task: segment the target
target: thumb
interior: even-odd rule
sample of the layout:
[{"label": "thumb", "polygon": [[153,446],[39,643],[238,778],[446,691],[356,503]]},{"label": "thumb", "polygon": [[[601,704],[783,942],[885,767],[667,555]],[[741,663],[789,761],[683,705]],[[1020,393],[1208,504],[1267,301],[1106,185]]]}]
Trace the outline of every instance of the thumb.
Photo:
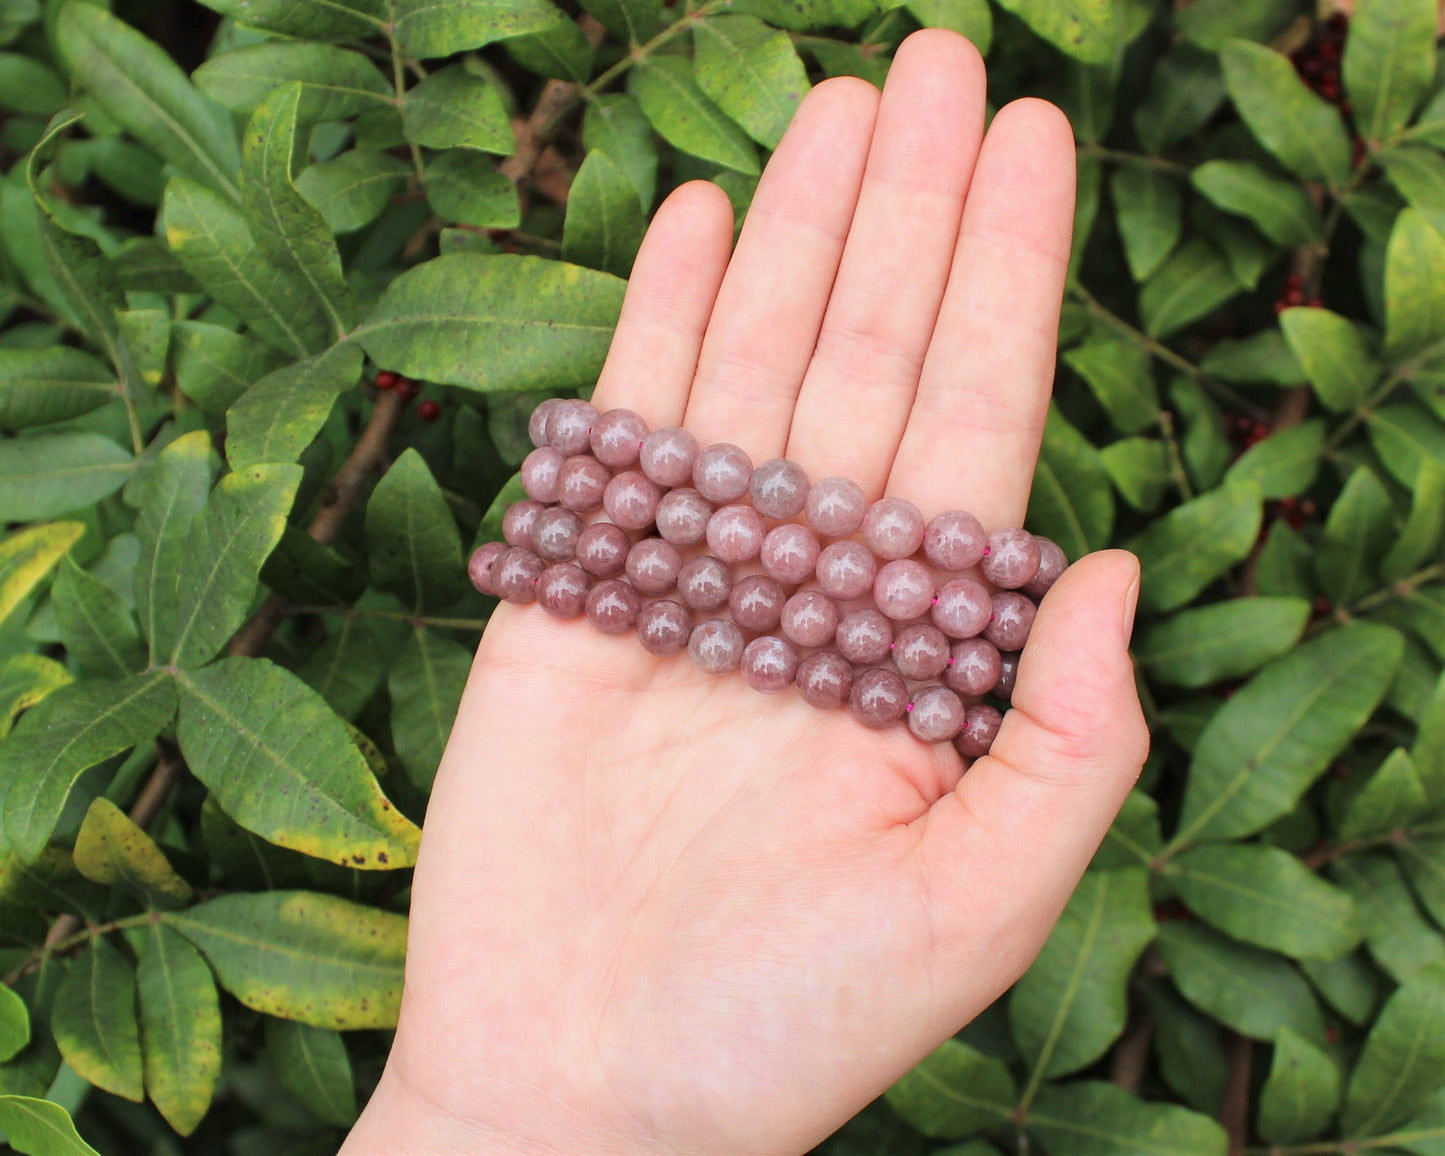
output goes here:
[{"label": "thumb", "polygon": [[1042,602],[1022,658],[1012,702],[990,754],[974,762],[955,789],[931,808],[922,844],[930,888],[943,924],[940,951],[967,955],[975,964],[981,930],[994,933],[1000,976],[1000,991],[1027,966],[1043,942],[1141,770],[1149,745],[1128,650],[1139,583],[1139,563],[1132,554],[1117,550],[1092,554],[1068,569]]}]

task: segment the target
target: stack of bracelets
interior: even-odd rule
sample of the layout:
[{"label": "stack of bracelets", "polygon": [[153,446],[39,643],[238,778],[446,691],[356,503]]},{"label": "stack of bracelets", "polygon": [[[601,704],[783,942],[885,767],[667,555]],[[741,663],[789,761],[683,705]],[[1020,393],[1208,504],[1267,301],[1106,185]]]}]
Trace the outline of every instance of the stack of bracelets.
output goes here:
[{"label": "stack of bracelets", "polygon": [[[585,617],[603,634],[635,633],[647,652],[662,657],[688,650],[695,664],[712,675],[738,670],[753,689],[775,693],[792,684],[812,707],[834,710],[847,702],[855,719],[873,729],[906,720],[911,733],[924,742],[950,741],[969,760],[988,753],[1003,717],[983,696],[1007,703],[1038,603],[1068,565],[1057,544],[1014,527],[987,534],[977,518],[961,509],[942,512],[929,520],[908,500],[889,496],[869,504],[860,486],[836,476],[812,485],[797,463],[776,458],[755,467],[743,449],[725,442],[704,447],[679,426],[649,431],[641,416],[624,408],[601,413],[587,401],[548,399],[534,410],[528,431],[536,448],[521,465],[526,498],[509,506],[502,520],[504,542],[486,542],[470,556],[469,576],[478,590],[516,604],[536,603],[558,619]],[[962,572],[975,568],[996,591]]]}]

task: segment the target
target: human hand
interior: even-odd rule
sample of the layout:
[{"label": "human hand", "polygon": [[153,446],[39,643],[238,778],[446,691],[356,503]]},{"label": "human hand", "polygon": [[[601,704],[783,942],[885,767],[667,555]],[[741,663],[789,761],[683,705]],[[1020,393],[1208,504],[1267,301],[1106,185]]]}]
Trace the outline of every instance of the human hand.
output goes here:
[{"label": "human hand", "polygon": [[[762,697],[735,675],[711,679],[681,657],[654,659],[636,644],[524,607],[500,605],[487,628],[432,795],[414,886],[404,1007],[387,1071],[346,1152],[774,1153],[806,1151],[1001,994],[1034,958],[1141,767],[1148,744],[1127,652],[1139,571],[1131,555],[1110,551],[1077,562],[1043,600],[993,754],[966,768],[950,744],[922,745],[902,727],[870,732],[843,710],[820,714],[792,693]],[[1022,521],[1048,401],[1072,218],[1074,155],[1070,126],[1053,106],[1025,99],[1000,110],[984,140],[984,64],[970,44],[950,32],[921,31],[899,47],[883,96],[862,80],[831,79],[811,91],[763,176],[735,253],[727,198],[707,182],[685,184],[660,208],[639,254],[595,404],[636,409],[653,427],[684,423],[703,442],[734,441],[758,460],[787,455],[817,479],[836,473],[915,502],[928,514],[962,506],[993,528]]]}]

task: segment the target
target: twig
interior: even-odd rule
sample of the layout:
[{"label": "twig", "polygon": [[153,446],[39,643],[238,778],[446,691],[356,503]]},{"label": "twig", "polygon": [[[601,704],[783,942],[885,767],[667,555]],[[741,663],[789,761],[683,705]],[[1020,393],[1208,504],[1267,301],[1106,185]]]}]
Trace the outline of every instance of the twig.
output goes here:
[{"label": "twig", "polygon": [[[518,127],[516,134],[516,149],[498,168],[515,184],[519,184],[529,176],[544,151],[553,124],[572,104],[582,90],[576,82],[553,79],[548,81],[530,115]],[[592,16],[584,14],[577,22],[589,44],[595,49],[606,36],[606,28]]]},{"label": "twig", "polygon": [[1153,1024],[1152,1019],[1147,1013],[1138,1018],[1135,1024],[1116,1046],[1113,1057],[1111,1072],[1111,1082],[1126,1091],[1138,1094],[1152,1041]]},{"label": "twig", "polygon": [[1228,1136],[1228,1156],[1243,1156],[1248,1141],[1248,1118],[1252,1049],[1252,1041],[1238,1033],[1231,1033],[1228,1045],[1228,1074],[1223,1103],[1217,1120]]}]

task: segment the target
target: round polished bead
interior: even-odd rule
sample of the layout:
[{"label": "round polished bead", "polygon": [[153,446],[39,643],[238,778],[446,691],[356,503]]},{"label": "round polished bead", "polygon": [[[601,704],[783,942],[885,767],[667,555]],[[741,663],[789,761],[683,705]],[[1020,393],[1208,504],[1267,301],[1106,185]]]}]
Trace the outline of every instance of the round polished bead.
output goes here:
[{"label": "round polished bead", "polygon": [[1000,673],[998,681],[990,692],[993,696],[1010,701],[1015,688],[1020,658],[1020,652],[1001,652],[1000,659]]},{"label": "round polished bead", "polygon": [[1029,637],[1036,612],[1035,604],[1024,594],[1013,591],[1005,591],[992,596],[992,616],[982,635],[1002,651],[1020,651]]},{"label": "round polished bead", "polygon": [[987,539],[983,526],[976,517],[967,511],[951,510],[935,516],[926,525],[923,542],[924,555],[931,564],[941,570],[960,571],[976,566],[982,558]]},{"label": "round polished bead", "polygon": [[768,532],[762,544],[760,559],[764,572],[784,585],[798,585],[812,577],[820,554],[820,544],[815,534],[806,527],[793,523],[785,523]]},{"label": "round polished bead", "polygon": [[737,625],[727,619],[713,618],[698,624],[691,633],[688,647],[693,663],[708,674],[722,674],[734,670],[739,666],[745,646],[744,637]]},{"label": "round polished bead", "polygon": [[641,595],[628,582],[618,579],[600,581],[593,586],[587,598],[586,608],[587,616],[592,625],[602,633],[616,635],[628,632],[635,625],[642,607]]},{"label": "round polished bead", "polygon": [[559,502],[570,509],[581,512],[596,510],[602,505],[604,495],[611,476],[606,467],[589,455],[580,455],[567,458],[559,469],[557,484]]},{"label": "round polished bead", "polygon": [[964,758],[978,758],[988,754],[1001,726],[1002,716],[996,709],[986,704],[970,704],[965,710],[962,728],[954,740],[954,746]]},{"label": "round polished bead", "polygon": [[879,663],[890,655],[894,637],[893,623],[875,608],[861,608],[841,617],[836,631],[834,643],[839,653],[851,663],[862,666],[869,666]]},{"label": "round polished bead", "polygon": [[533,445],[537,447],[549,446],[547,424],[550,416],[562,402],[562,399],[548,397],[536,406],[529,417],[528,427],[529,437]]},{"label": "round polished bead", "polygon": [[559,470],[565,459],[559,452],[549,446],[542,446],[529,453],[520,467],[520,474],[524,488],[529,497],[545,504],[557,501],[557,479]]},{"label": "round polished bead", "polygon": [[766,634],[748,643],[743,652],[740,667],[744,680],[752,689],[767,693],[777,693],[793,683],[799,663],[799,656],[793,645],[784,639]]},{"label": "round polished bead", "polygon": [[578,543],[585,528],[581,518],[574,512],[564,507],[553,506],[543,509],[533,520],[530,536],[531,546],[545,562],[566,562],[575,558]]},{"label": "round polished bead", "polygon": [[1003,589],[1016,589],[1024,586],[1036,576],[1041,560],[1041,553],[1036,539],[1025,530],[1017,528],[999,529],[988,537],[985,556],[979,566],[986,580]]},{"label": "round polished bead", "polygon": [[605,522],[597,522],[585,527],[578,540],[575,555],[577,563],[587,572],[595,578],[614,578],[623,573],[632,543],[628,535],[618,526]]},{"label": "round polished bead", "polygon": [[947,667],[950,656],[949,639],[935,627],[925,623],[916,623],[904,627],[897,632],[892,645],[892,656],[899,670],[905,677],[917,681],[926,681],[937,677]]},{"label": "round polished bead", "polygon": [[706,540],[711,553],[729,563],[738,564],[758,557],[767,530],[762,518],[754,508],[739,503],[718,508],[708,520]]},{"label": "round polished bead", "polygon": [[511,547],[499,554],[493,563],[491,573],[492,584],[498,596],[511,603],[524,604],[533,602],[536,597],[536,585],[545,569],[545,564],[532,550],[522,547]]},{"label": "round polished bead", "polygon": [[943,686],[931,686],[916,693],[908,709],[907,720],[910,731],[920,740],[926,742],[940,742],[952,740],[962,732],[966,715],[964,705],[957,694]]},{"label": "round polished bead", "polygon": [[853,680],[852,667],[848,661],[836,652],[823,650],[810,654],[799,662],[795,675],[795,681],[799,695],[809,705],[820,710],[833,710],[847,703]]},{"label": "round polished bead", "polygon": [[502,531],[504,539],[510,546],[531,548],[531,528],[538,515],[546,508],[541,502],[530,499],[524,499],[514,503],[504,512],[502,520]]},{"label": "round polished bead", "polygon": [[641,446],[648,434],[648,428],[641,416],[629,409],[619,408],[603,412],[593,424],[590,435],[590,445],[593,455],[612,470],[628,470],[638,463]]},{"label": "round polished bead", "polygon": [[899,559],[885,563],[879,570],[873,586],[875,604],[880,611],[895,621],[908,621],[926,614],[932,605],[934,596],[934,585],[932,575],[924,565],[912,559]]},{"label": "round polished bead", "polygon": [[754,509],[766,518],[783,521],[793,518],[804,508],[809,490],[809,482],[805,471],[796,463],[783,459],[772,459],[761,464],[753,471],[749,484],[749,492]]},{"label": "round polished bead", "polygon": [[862,525],[864,540],[879,558],[889,560],[909,558],[918,551],[924,537],[925,523],[921,511],[912,502],[897,497],[886,497],[874,503],[867,510]]},{"label": "round polished bead", "polygon": [[586,573],[574,563],[565,562],[549,567],[543,572],[536,585],[536,600],[545,611],[557,618],[566,619],[576,618],[585,612],[590,581]]},{"label": "round polished bead", "polygon": [[800,646],[811,648],[826,645],[834,639],[840,616],[837,604],[820,590],[807,590],[796,593],[784,603],[780,623],[781,631],[786,638]]},{"label": "round polished bead", "polygon": [[705,540],[708,522],[715,508],[694,489],[685,487],[668,491],[661,497],[655,517],[657,530],[660,536],[680,547],[696,545]]},{"label": "round polished bead", "polygon": [[815,567],[816,576],[820,587],[831,597],[845,601],[861,597],[873,587],[878,571],[878,562],[870,549],[861,543],[850,540],[842,540],[829,545],[820,552]]},{"label": "round polished bead", "polygon": [[731,568],[721,560],[711,555],[701,555],[685,562],[678,573],[676,581],[679,596],[686,605],[697,611],[708,613],[718,610],[727,603],[733,584]]},{"label": "round polished bead", "polygon": [[468,564],[468,573],[473,586],[483,594],[495,596],[496,592],[491,579],[491,571],[496,558],[508,548],[505,542],[486,542],[471,553]]},{"label": "round polished bead", "polygon": [[982,637],[974,637],[954,643],[951,653],[952,661],[945,673],[944,681],[954,690],[963,695],[976,696],[987,694],[996,686],[1003,669],[999,649]]},{"label": "round polished bead", "polygon": [[1062,549],[1050,539],[1038,536],[1034,536],[1040,552],[1039,567],[1034,577],[1022,588],[1024,593],[1036,601],[1040,601],[1068,566],[1068,560]]},{"label": "round polished bead", "polygon": [[613,476],[604,489],[602,505],[609,518],[616,524],[627,530],[642,530],[653,525],[662,496],[661,488],[639,471],[628,470]]},{"label": "round polished bead", "polygon": [[751,575],[736,582],[728,596],[728,607],[733,620],[742,628],[755,633],[771,631],[779,626],[787,596],[782,586],[775,580],[764,575]]},{"label": "round polished bead", "polygon": [[692,468],[698,452],[698,443],[693,435],[680,427],[665,427],[652,432],[645,438],[640,451],[639,461],[644,473],[659,485],[666,487],[685,486],[691,478]]},{"label": "round polished bead", "polygon": [[861,526],[867,507],[866,497],[862,489],[852,480],[842,477],[830,477],[819,482],[810,489],[806,501],[806,514],[808,522],[817,533],[826,537],[845,537],[855,532]]},{"label": "round polished bead", "polygon": [[546,423],[548,444],[566,457],[590,454],[590,432],[599,415],[596,408],[587,402],[576,399],[568,399],[562,401],[548,416]]},{"label": "round polished bead", "polygon": [[960,639],[972,637],[981,633],[988,624],[992,609],[991,595],[983,585],[969,578],[955,578],[944,583],[938,589],[936,601],[932,607],[932,618],[935,625],[951,638]]},{"label": "round polished bead", "polygon": [[673,600],[660,600],[648,604],[642,608],[636,621],[636,632],[641,645],[651,654],[661,657],[677,654],[687,647],[693,626],[692,614],[686,607]]},{"label": "round polished bead", "polygon": [[692,482],[697,491],[710,502],[721,504],[735,501],[748,492],[748,483],[752,473],[752,461],[745,451],[732,443],[714,443],[699,451],[692,468]]},{"label": "round polished bead", "polygon": [[675,546],[659,538],[646,538],[634,544],[628,554],[625,569],[628,578],[640,593],[651,596],[657,596],[666,593],[675,587],[682,564],[681,554]]},{"label": "round polished bead", "polygon": [[856,676],[851,687],[849,702],[853,716],[862,724],[873,729],[882,729],[894,724],[905,715],[908,702],[907,687],[901,675],[893,671],[874,667]]}]

